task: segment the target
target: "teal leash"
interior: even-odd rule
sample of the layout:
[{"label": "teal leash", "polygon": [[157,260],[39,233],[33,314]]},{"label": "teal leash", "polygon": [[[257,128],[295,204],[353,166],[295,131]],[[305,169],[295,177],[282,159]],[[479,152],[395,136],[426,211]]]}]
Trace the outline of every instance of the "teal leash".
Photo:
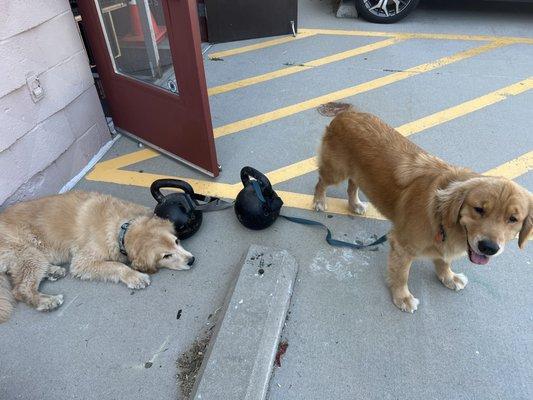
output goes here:
[{"label": "teal leash", "polygon": [[317,221],[296,217],[291,217],[284,215],[279,215],[289,221],[305,225],[322,227],[325,228],[327,232],[326,236],[326,240],[329,245],[336,247],[346,247],[359,250],[369,249],[369,248],[377,246],[387,241],[387,234],[380,237],[373,242],[368,244],[359,244],[348,242],[338,240],[333,238],[330,229],[324,224]]}]

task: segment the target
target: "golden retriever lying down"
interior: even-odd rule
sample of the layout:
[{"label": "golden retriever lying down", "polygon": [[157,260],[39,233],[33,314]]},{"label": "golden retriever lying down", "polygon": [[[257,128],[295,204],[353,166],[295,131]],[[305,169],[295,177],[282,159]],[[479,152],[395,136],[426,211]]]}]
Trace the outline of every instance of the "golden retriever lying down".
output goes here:
[{"label": "golden retriever lying down", "polygon": [[70,262],[70,272],[80,279],[122,282],[132,289],[142,289],[150,284],[148,273],[155,273],[160,267],[178,270],[189,269],[195,258],[180,245],[171,222],[157,217],[147,208],[106,195],[86,192],[71,192],[66,194],[48,197],[15,205],[0,213],[0,323],[8,319],[12,309],[12,299],[6,274],[10,276],[14,298],[42,311],[51,311],[63,303],[63,295],[46,295],[37,290],[42,279],[56,280],[66,275],[65,269],[59,265]]},{"label": "golden retriever lying down", "polygon": [[326,187],[348,180],[348,191],[349,207],[354,213],[361,214],[365,213],[365,206],[358,197],[359,188],[363,191],[375,207],[394,224],[389,236],[391,246],[388,263],[388,280],[394,304],[403,311],[414,312],[420,302],[410,293],[407,285],[409,272],[412,261],[417,258],[429,258],[433,260],[438,278],[447,287],[454,290],[462,290],[468,281],[465,275],[454,273],[450,267],[451,261],[467,253],[471,262],[485,265],[492,257],[501,254],[506,243],[519,234],[518,244],[522,249],[533,227],[533,198],[530,192],[508,179],[479,175],[467,169],[449,165],[440,159],[427,153],[373,115],[359,112],[352,109],[337,115],[326,130],[319,153],[319,179],[315,189],[314,204],[316,210],[326,210]]}]

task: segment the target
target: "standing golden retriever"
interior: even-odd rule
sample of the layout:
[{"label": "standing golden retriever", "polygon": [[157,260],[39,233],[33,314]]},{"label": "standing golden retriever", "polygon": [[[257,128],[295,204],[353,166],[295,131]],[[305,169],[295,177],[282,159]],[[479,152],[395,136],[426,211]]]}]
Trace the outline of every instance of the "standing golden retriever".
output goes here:
[{"label": "standing golden retriever", "polygon": [[505,243],[519,234],[518,244],[522,249],[533,227],[533,198],[530,192],[506,178],[482,176],[467,169],[449,165],[440,159],[427,153],[375,116],[350,109],[337,115],[326,130],[319,153],[319,179],[315,189],[314,206],[316,210],[326,210],[326,187],[348,180],[348,191],[349,207],[354,213],[363,214],[366,207],[357,196],[360,187],[375,207],[394,224],[389,236],[391,248],[388,263],[388,280],[394,304],[403,311],[414,312],[420,302],[410,292],[407,285],[409,272],[412,261],[417,258],[429,258],[433,260],[438,278],[447,287],[454,290],[462,290],[468,281],[465,275],[454,273],[450,267],[451,261],[467,252],[471,263],[486,264],[492,256],[502,253]]},{"label": "standing golden retriever", "polygon": [[[157,217],[147,208],[106,195],[89,192],[71,192],[66,194],[48,197],[15,205],[0,213],[0,323],[8,319],[13,307],[13,301],[9,288],[10,284],[6,274],[10,276],[14,298],[42,311],[53,310],[62,304],[64,296],[43,294],[37,290],[42,279],[55,280],[65,276],[66,270],[61,265],[70,262],[70,273],[81,279],[123,282],[131,289],[142,289],[150,284],[148,273],[155,273],[160,267],[178,270],[189,269],[195,258],[180,245],[171,222]],[[125,265],[129,260],[131,267]]]}]

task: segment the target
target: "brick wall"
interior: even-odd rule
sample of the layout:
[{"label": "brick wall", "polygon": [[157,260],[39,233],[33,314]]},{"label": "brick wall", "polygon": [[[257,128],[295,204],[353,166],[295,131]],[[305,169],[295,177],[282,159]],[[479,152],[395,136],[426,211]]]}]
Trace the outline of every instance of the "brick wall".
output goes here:
[{"label": "brick wall", "polygon": [[[0,205],[58,192],[65,183],[75,176],[110,138],[110,136],[94,85],[86,54],[67,0],[0,0]],[[35,104],[26,85],[26,76],[30,73],[36,73],[46,94],[43,98]]]}]

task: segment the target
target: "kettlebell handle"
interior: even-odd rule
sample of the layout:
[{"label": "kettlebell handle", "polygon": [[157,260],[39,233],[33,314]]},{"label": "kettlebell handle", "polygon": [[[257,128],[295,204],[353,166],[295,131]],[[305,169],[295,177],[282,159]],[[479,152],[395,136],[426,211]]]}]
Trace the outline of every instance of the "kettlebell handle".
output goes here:
[{"label": "kettlebell handle", "polygon": [[158,203],[162,203],[166,197],[160,192],[161,188],[175,188],[180,189],[191,196],[194,196],[194,191],[191,185],[184,181],[175,179],[158,179],[151,184],[150,189],[152,195]]},{"label": "kettlebell handle", "polygon": [[257,170],[249,166],[246,166],[241,169],[241,180],[245,188],[249,182],[251,177],[258,181],[261,187],[269,192],[273,190],[270,182],[266,176]]}]

